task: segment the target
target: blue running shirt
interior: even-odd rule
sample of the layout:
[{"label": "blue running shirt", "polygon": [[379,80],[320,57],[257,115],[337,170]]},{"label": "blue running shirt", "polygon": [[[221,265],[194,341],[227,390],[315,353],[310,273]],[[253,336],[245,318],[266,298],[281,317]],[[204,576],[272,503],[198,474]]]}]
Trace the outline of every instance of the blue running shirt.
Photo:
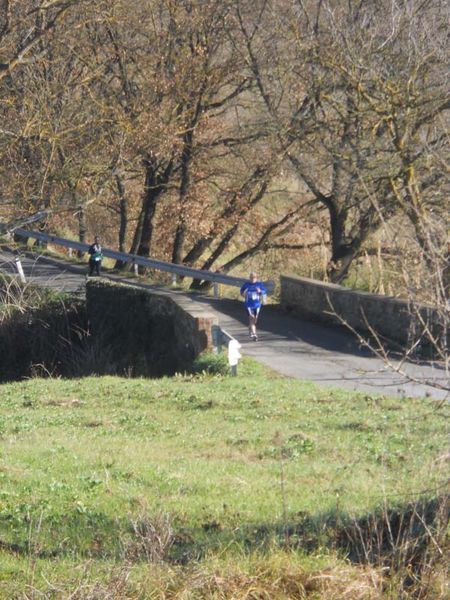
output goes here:
[{"label": "blue running shirt", "polygon": [[241,295],[244,295],[245,301],[245,306],[249,308],[259,308],[261,305],[261,297],[266,294],[265,288],[262,282],[247,282],[243,284],[240,290]]}]

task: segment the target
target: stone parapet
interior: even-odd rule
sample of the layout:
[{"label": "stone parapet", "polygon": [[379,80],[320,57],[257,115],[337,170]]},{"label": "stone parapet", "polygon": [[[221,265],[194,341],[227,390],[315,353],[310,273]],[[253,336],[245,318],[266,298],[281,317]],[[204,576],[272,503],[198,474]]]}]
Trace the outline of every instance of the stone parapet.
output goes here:
[{"label": "stone parapet", "polygon": [[412,305],[406,300],[349,289],[342,286],[301,277],[282,275],[280,279],[281,287],[281,305],[283,309],[305,319],[347,326],[361,332],[373,332],[382,339],[405,348],[415,343],[423,333],[425,323],[437,335],[442,335],[442,322],[441,315],[434,307],[425,305]]},{"label": "stone parapet", "polygon": [[179,305],[169,296],[131,285],[113,282],[104,278],[94,279],[88,281],[86,287],[86,305],[91,332],[114,356],[114,360],[120,362],[120,370],[126,371],[131,369],[134,375],[149,375],[153,376],[168,375],[188,369],[194,360],[200,353],[212,349],[212,327],[217,324],[217,317],[208,313],[192,313]]}]

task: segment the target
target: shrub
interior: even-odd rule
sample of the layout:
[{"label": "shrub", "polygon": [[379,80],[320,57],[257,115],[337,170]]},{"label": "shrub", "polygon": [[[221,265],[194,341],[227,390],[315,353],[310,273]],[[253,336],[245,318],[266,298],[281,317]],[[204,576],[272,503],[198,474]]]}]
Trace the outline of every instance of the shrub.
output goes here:
[{"label": "shrub", "polygon": [[215,375],[218,374],[225,375],[229,373],[229,365],[225,354],[211,353],[203,353],[194,360],[192,370],[195,373],[206,373]]}]

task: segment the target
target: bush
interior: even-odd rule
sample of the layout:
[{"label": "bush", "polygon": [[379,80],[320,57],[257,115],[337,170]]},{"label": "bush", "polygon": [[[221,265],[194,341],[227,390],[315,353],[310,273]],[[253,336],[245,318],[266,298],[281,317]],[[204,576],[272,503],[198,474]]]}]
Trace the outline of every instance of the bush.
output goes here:
[{"label": "bush", "polygon": [[192,367],[192,372],[197,373],[206,373],[215,375],[218,374],[225,375],[229,373],[230,368],[225,354],[209,353],[203,353],[194,360]]}]

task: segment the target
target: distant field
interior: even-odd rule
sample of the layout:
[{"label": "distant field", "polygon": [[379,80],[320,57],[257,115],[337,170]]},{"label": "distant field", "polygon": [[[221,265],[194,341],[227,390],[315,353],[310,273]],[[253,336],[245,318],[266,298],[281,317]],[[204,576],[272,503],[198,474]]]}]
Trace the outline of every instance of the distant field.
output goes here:
[{"label": "distant field", "polygon": [[[105,377],[79,380],[33,380],[0,386],[0,564],[4,565],[0,578],[0,597],[12,597],[28,585],[42,590],[44,569],[63,579],[74,577],[73,566],[87,560],[97,574],[125,559],[150,558],[142,538],[151,534],[160,540],[162,558],[172,563],[188,564],[212,556],[229,556],[279,545],[289,528],[298,527],[298,547],[325,518],[345,519],[371,511],[387,502],[392,505],[417,498],[421,491],[432,496],[445,479],[447,465],[442,458],[448,446],[448,406],[427,400],[397,399],[321,389],[310,384],[276,376],[245,360],[237,378],[204,375],[152,380]],[[164,535],[171,530],[172,543],[164,547]],[[300,560],[298,552],[291,565]]]}]

